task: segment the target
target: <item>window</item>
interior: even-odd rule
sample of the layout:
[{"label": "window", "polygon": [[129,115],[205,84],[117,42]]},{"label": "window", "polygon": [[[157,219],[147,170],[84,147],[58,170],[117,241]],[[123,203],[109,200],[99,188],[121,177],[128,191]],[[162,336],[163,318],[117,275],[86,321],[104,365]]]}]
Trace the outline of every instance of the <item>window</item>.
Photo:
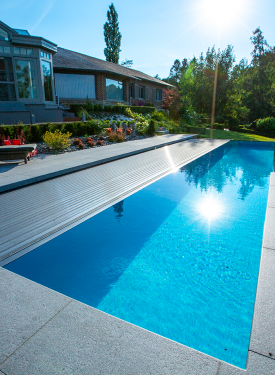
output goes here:
[{"label": "window", "polygon": [[41,57],[45,58],[50,60],[51,58],[51,54],[47,54],[47,53],[41,51]]},{"label": "window", "polygon": [[52,78],[51,67],[51,63],[46,61],[42,61],[42,67],[43,81],[44,87],[45,101],[53,101],[52,86]]},{"label": "window", "polygon": [[33,49],[28,49],[24,48],[14,47],[14,54],[28,55],[32,55],[33,53]]},{"label": "window", "polygon": [[41,57],[44,57],[44,52],[41,52]]},{"label": "window", "polygon": [[145,87],[143,86],[139,86],[139,99],[145,99]]},{"label": "window", "polygon": [[106,94],[107,100],[116,100],[120,101],[123,100],[123,83],[115,80],[107,79],[106,80]]},{"label": "window", "polygon": [[14,77],[12,65],[12,59],[8,57],[0,57],[0,101],[16,101],[15,85],[14,81]]},{"label": "window", "polygon": [[37,90],[36,83],[34,66],[34,62],[33,61],[23,60],[16,60],[16,70],[17,82],[18,86],[19,98],[23,99],[32,99],[37,98]]},{"label": "window", "polygon": [[0,40],[4,40],[7,41],[9,40],[8,37],[8,33],[4,31],[4,30],[0,28]]},{"label": "window", "polygon": [[156,101],[162,101],[162,90],[161,89],[157,89],[156,92]]},{"label": "window", "polygon": [[6,53],[10,54],[10,51],[11,53],[10,47],[4,47],[4,53]]},{"label": "window", "polygon": [[3,46],[0,46],[0,53],[3,53]]},{"label": "window", "polygon": [[133,84],[130,84],[130,98],[134,98],[134,89]]}]

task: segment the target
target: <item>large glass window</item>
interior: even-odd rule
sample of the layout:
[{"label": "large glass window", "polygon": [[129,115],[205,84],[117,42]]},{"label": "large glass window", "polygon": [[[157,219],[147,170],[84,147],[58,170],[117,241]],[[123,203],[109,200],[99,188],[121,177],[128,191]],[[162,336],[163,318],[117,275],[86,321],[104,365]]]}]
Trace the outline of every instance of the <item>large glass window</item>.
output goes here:
[{"label": "large glass window", "polygon": [[53,101],[52,86],[51,64],[52,63],[42,60],[42,64],[43,80],[44,85],[45,101]]},{"label": "large glass window", "polygon": [[106,80],[106,94],[107,100],[123,100],[123,83],[115,80],[107,79]]},{"label": "large glass window", "polygon": [[0,101],[16,101],[16,95],[15,90],[14,77],[12,65],[12,59],[8,57],[0,57]]},{"label": "large glass window", "polygon": [[35,75],[34,63],[33,61],[25,60],[16,60],[16,70],[17,82],[18,86],[19,98],[25,98],[32,99],[37,98],[37,89]]},{"label": "large glass window", "polygon": [[3,40],[8,41],[8,33],[2,29],[0,27],[0,40]]}]

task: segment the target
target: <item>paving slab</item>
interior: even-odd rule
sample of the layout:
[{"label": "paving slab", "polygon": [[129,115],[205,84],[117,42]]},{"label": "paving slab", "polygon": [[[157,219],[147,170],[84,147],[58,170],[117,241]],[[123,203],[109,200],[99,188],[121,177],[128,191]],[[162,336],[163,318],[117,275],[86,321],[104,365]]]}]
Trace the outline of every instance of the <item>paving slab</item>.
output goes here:
[{"label": "paving slab", "polygon": [[1,268],[0,269],[0,364],[25,342],[67,304],[71,299],[51,290],[34,283],[30,285],[30,281],[20,276]]},{"label": "paving slab", "polygon": [[52,374],[95,375],[99,374],[110,375],[138,375],[145,374],[174,375],[217,375],[219,361],[213,358],[160,336],[104,313],[74,300],[0,366],[7,375],[44,375]]},{"label": "paving slab", "polygon": [[230,365],[224,362],[221,362],[217,375],[275,375],[275,362],[273,359],[267,358],[257,353],[249,352],[248,357],[247,366],[246,371]]},{"label": "paving slab", "polygon": [[274,209],[275,205],[275,185],[270,185],[269,190],[268,205],[267,203],[268,207],[273,207]]},{"label": "paving slab", "polygon": [[272,172],[270,178],[270,186],[274,186],[275,184],[275,172]]},{"label": "paving slab", "polygon": [[157,136],[144,139],[111,145],[63,154],[57,155],[49,155],[46,157],[34,157],[28,164],[16,163],[14,167],[7,167],[7,165],[11,166],[11,164],[6,164],[0,163],[0,193],[13,189],[28,185],[37,182],[87,168],[104,163],[116,160],[150,150],[190,139],[196,137],[196,135],[184,134],[175,135],[169,134],[167,135]]},{"label": "paving slab", "polygon": [[249,349],[265,356],[275,359],[275,305],[275,251],[269,249],[263,248],[262,251],[256,299],[254,311],[252,331]]},{"label": "paving slab", "polygon": [[263,241],[263,247],[275,250],[275,229],[274,231],[275,225],[275,207],[268,207],[266,214],[265,225]]}]

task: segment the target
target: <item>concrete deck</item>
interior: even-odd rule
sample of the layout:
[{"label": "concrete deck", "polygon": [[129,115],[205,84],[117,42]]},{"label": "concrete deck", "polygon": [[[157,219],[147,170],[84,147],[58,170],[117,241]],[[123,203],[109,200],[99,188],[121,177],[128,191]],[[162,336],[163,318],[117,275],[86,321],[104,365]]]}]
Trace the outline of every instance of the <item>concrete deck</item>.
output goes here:
[{"label": "concrete deck", "polygon": [[56,155],[41,155],[34,158],[26,165],[22,162],[4,164],[0,162],[0,193],[16,188],[28,185],[33,183],[84,169],[104,163],[120,159],[129,156],[134,155],[157,148],[183,141],[196,137],[196,135],[188,134],[170,135],[155,136],[150,138],[111,145],[68,153]]},{"label": "concrete deck", "polygon": [[275,260],[275,173],[272,173],[269,194],[257,291],[251,337],[246,371],[240,369],[209,356],[99,311],[4,269],[0,267],[0,374],[13,375],[57,375],[61,374],[80,375],[102,374],[107,375],[214,375],[275,375]]}]

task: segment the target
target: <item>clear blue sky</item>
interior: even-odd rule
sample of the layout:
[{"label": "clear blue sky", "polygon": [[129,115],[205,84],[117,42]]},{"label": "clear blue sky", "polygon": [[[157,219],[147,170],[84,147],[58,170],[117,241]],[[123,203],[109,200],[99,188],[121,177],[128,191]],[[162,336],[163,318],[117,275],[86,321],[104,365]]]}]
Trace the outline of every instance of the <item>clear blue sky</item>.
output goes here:
[{"label": "clear blue sky", "polygon": [[[122,34],[120,61],[126,58],[134,60],[134,68],[142,71],[153,76],[159,74],[161,78],[168,77],[170,68],[175,59],[191,58],[198,55],[214,45],[219,46],[223,49],[229,44],[233,44],[237,62],[244,57],[250,59],[252,30],[260,26],[269,44],[275,46],[275,31],[274,24],[275,0],[172,0],[168,1],[160,0],[139,0],[138,2],[122,0],[115,0],[114,4],[118,14],[120,30]],[[111,1],[103,0],[23,0],[1,0],[1,21],[12,27],[26,29],[33,35],[41,36],[65,48],[99,58],[105,59],[103,51],[105,45],[103,33],[103,25],[106,21],[106,14]]]}]

